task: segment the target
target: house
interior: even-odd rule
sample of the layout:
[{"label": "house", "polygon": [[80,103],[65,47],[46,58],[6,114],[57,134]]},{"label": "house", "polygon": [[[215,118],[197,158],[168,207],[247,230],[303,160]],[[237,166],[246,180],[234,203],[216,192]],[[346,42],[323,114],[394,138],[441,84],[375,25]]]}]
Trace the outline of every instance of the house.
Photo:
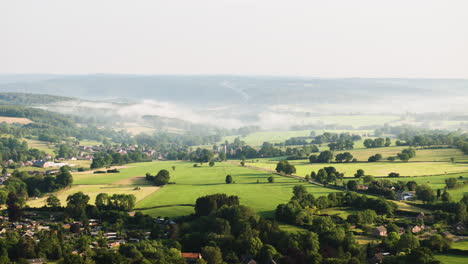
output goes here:
[{"label": "house", "polygon": [[456,234],[465,234],[466,230],[466,226],[462,223],[457,223],[452,226],[453,229]]},{"label": "house", "polygon": [[27,259],[28,264],[29,263],[40,264],[46,263],[46,261],[44,259],[40,258],[35,258],[33,259]]},{"label": "house", "polygon": [[401,235],[405,233],[405,229],[403,227],[399,227],[398,230],[398,234]]},{"label": "house", "polygon": [[357,190],[367,190],[368,188],[368,186],[364,185],[360,184],[362,185],[358,185],[357,188]]},{"label": "house", "polygon": [[257,264],[257,262],[250,256],[246,256],[248,257],[244,257],[242,261],[242,264]]},{"label": "house", "polygon": [[396,200],[411,200],[415,198],[415,194],[413,192],[403,191],[398,191],[396,194]]},{"label": "house", "polygon": [[419,219],[424,220],[426,216],[425,216],[424,212],[420,212],[418,216],[417,215],[416,220],[421,220]]},{"label": "house", "polygon": [[412,229],[411,227],[411,232],[414,233],[418,233],[424,230],[425,228],[425,226],[423,225],[419,226],[418,225],[414,226]]},{"label": "house", "polygon": [[40,160],[38,161],[33,162],[33,166],[37,167],[46,168],[55,168],[62,167],[68,165],[68,163],[58,163],[51,161]]},{"label": "house", "polygon": [[189,264],[196,263],[197,259],[202,259],[202,257],[200,253],[181,253],[182,257],[187,261],[185,262]]},{"label": "house", "polygon": [[372,230],[372,234],[375,236],[387,236],[387,229],[383,226],[380,226],[376,227]]}]

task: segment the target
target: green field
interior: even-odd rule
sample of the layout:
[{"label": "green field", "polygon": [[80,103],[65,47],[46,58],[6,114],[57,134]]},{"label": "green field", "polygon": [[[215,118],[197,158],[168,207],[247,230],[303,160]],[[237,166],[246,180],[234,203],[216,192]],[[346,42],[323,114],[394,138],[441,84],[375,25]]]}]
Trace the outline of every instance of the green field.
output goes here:
[{"label": "green field", "polygon": [[435,255],[436,259],[440,261],[445,264],[464,264],[468,263],[468,256],[457,255],[443,254],[445,255],[440,254],[436,254],[438,255]]},{"label": "green field", "polygon": [[30,148],[35,148],[48,154],[55,156],[54,148],[55,150],[55,148],[53,144],[42,141],[35,140],[31,139],[24,139],[24,138],[20,140],[25,140]]},{"label": "green field", "polygon": [[[320,163],[311,164],[307,161],[302,160],[298,161],[291,161],[291,163],[295,165],[297,171],[295,175],[304,176],[311,173],[313,171],[317,172],[320,169],[327,166],[333,166],[339,171],[344,173],[346,177],[353,177],[354,173],[359,169],[363,169],[366,173],[366,175],[379,176],[386,176],[391,172],[395,172],[400,173],[401,176],[412,176],[435,175],[450,173],[468,172],[468,164],[462,163],[436,162],[376,162],[338,163],[318,164]],[[250,166],[273,170],[276,168],[277,161],[257,162],[253,162],[247,159],[246,164]]]},{"label": "green field", "polygon": [[[444,149],[416,149],[416,157],[410,160],[413,162],[419,161],[442,162],[450,162],[453,157],[455,162],[468,162],[468,156],[463,154],[463,152],[457,149],[446,148]],[[404,149],[409,148],[402,146],[398,146],[379,148],[364,148],[362,144],[363,141],[355,142],[355,149],[351,150],[339,151],[334,152],[335,155],[339,153],[345,152],[349,152],[359,161],[367,161],[369,157],[378,153],[382,155],[384,160],[391,156],[395,156]],[[321,150],[325,150],[329,148],[328,147],[321,149]]]},{"label": "green field", "polygon": [[[240,197],[241,204],[249,206],[253,208],[263,216],[272,216],[274,210],[279,203],[283,203],[289,200],[292,195],[292,187],[298,184],[303,184],[307,186],[308,190],[318,196],[327,194],[333,190],[309,184],[301,183],[294,179],[279,176],[275,176],[275,183],[267,183],[267,179],[271,174],[259,171],[241,167],[227,163],[218,163],[213,167],[206,166],[194,168],[191,163],[183,162],[157,162],[168,170],[173,164],[177,167],[175,172],[172,172],[171,182],[175,180],[176,184],[167,185],[157,192],[137,204],[138,208],[145,208],[168,205],[177,205],[173,208],[169,207],[144,210],[144,212],[154,216],[178,216],[187,213],[193,212],[193,208],[189,207],[176,206],[182,204],[194,204],[196,198],[205,195],[216,193],[225,193],[229,195],[236,195]],[[230,174],[234,178],[235,184],[225,184],[224,179],[227,174]]]},{"label": "green field", "polygon": [[455,249],[464,250],[468,250],[468,239],[464,239],[460,240],[452,244],[452,248]]},{"label": "green field", "polygon": [[[74,183],[71,188],[59,191],[57,195],[64,204],[67,196],[78,191],[82,191],[90,195],[93,203],[97,194],[102,192],[111,193],[131,193],[137,195],[137,208],[151,208],[142,212],[155,216],[166,216],[173,217],[193,213],[193,207],[180,205],[194,204],[196,199],[200,196],[217,193],[225,193],[239,196],[242,204],[252,207],[260,214],[264,216],[272,216],[277,205],[288,201],[292,195],[292,187],[298,184],[305,184],[309,191],[317,196],[324,195],[334,191],[333,190],[310,184],[303,183],[291,178],[275,176],[275,183],[268,183],[267,179],[271,174],[227,163],[216,163],[215,167],[210,167],[206,164],[200,167],[193,167],[193,163],[189,162],[165,161],[154,161],[156,162],[138,163],[132,164],[120,169],[121,173],[111,174],[73,173]],[[168,169],[171,174],[171,182],[177,183],[167,185],[161,188],[149,185],[143,177],[148,172],[155,174],[162,169]],[[28,205],[34,207],[43,206],[46,197],[28,201]],[[233,176],[235,183],[226,185],[224,181],[227,173]],[[142,190],[134,190],[138,185]],[[176,166],[176,170],[172,170],[172,166]],[[159,206],[166,206],[168,207],[152,208]]]}]

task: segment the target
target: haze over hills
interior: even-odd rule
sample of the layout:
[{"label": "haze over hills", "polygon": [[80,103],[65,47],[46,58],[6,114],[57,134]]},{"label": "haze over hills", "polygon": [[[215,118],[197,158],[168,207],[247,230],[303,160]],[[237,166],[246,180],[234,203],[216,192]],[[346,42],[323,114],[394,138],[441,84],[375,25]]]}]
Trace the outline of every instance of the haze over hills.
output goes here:
[{"label": "haze over hills", "polygon": [[[322,120],[307,120],[311,117],[330,115],[401,115],[409,112],[419,114],[439,112],[449,121],[452,115],[457,116],[465,110],[468,96],[468,80],[460,79],[428,79],[348,78],[336,79],[256,76],[228,76],[110,75],[0,75],[0,92],[14,92],[52,95],[56,96],[80,98],[80,100],[56,100],[44,107],[49,110],[70,114],[80,114],[105,119],[114,118],[144,123],[148,116],[158,117],[165,122],[179,124],[183,121],[198,124],[205,124],[229,128],[236,128],[248,125],[258,125],[265,128],[281,128],[286,129],[292,126],[316,124]],[[375,122],[381,125],[387,121]]]}]

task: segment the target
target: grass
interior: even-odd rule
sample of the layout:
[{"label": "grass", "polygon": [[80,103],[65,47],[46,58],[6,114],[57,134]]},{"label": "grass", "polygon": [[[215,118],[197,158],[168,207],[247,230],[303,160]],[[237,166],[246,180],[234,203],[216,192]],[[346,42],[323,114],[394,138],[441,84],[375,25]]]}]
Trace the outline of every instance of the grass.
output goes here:
[{"label": "grass", "polygon": [[93,146],[102,145],[103,143],[99,141],[91,140],[80,140],[80,146],[89,146],[87,147]]},{"label": "grass", "polygon": [[[450,162],[452,157],[455,159],[455,162],[468,162],[468,156],[464,155],[462,151],[457,149],[447,148],[445,149],[420,149],[416,150],[416,156],[410,162]],[[351,150],[339,151],[335,151],[335,155],[342,152],[349,152],[359,161],[367,161],[369,157],[378,153],[382,155],[384,160],[391,156],[395,156],[399,153],[404,149],[409,148],[402,146],[396,146],[380,148],[364,148],[362,144],[363,141],[355,142],[355,149]]]},{"label": "grass", "polygon": [[[324,195],[335,191],[315,185],[304,183],[294,179],[279,176],[275,176],[275,183],[268,183],[267,178],[272,174],[225,163],[216,163],[214,167],[210,167],[206,164],[200,167],[193,167],[193,162],[165,161],[154,161],[156,162],[136,163],[120,169],[120,173],[111,174],[73,173],[74,183],[71,188],[56,192],[59,198],[64,204],[67,196],[76,192],[81,191],[91,196],[91,202],[94,202],[95,196],[101,192],[110,193],[131,193],[137,196],[137,208],[150,208],[141,212],[155,216],[172,217],[186,215],[194,212],[194,208],[189,206],[181,206],[181,204],[194,204],[197,198],[204,195],[219,193],[226,193],[230,195],[236,195],[240,197],[241,204],[251,207],[261,215],[267,217],[272,217],[278,204],[286,202],[291,198],[293,185],[304,184],[308,190],[316,196]],[[148,172],[155,174],[162,169],[168,169],[171,174],[171,182],[177,183],[167,185],[161,188],[149,185],[143,177]],[[28,205],[34,207],[42,206],[46,198],[28,201]],[[226,174],[231,174],[235,182],[234,184],[224,184]],[[136,186],[140,186],[141,190],[133,190]],[[169,207],[152,208],[167,205]],[[175,172],[171,167],[176,166]]]},{"label": "grass", "polygon": [[[137,207],[144,208],[167,205],[194,204],[196,199],[200,196],[217,193],[225,193],[229,195],[236,195],[240,197],[241,204],[249,206],[262,215],[268,217],[272,217],[277,204],[286,202],[291,198],[293,185],[304,184],[310,192],[317,196],[325,195],[334,191],[329,189],[313,185],[300,182],[294,179],[279,176],[275,176],[275,183],[267,183],[267,178],[272,174],[237,166],[227,163],[218,163],[213,167],[206,166],[194,168],[191,163],[183,162],[158,162],[158,164],[164,164],[167,170],[173,165],[177,167],[175,172],[171,172],[171,180],[177,183],[172,185],[167,185],[157,192],[137,204]],[[174,210],[168,207],[145,210],[144,212],[154,216],[160,215],[172,217],[182,215],[186,212],[193,212],[193,208],[175,206]],[[235,184],[225,184],[224,179],[228,173],[234,178]]]},{"label": "grass", "polygon": [[435,258],[445,264],[464,264],[468,263],[468,256],[457,255],[447,254],[438,254],[434,256],[436,257]]},{"label": "grass", "polygon": [[48,154],[56,156],[54,150],[55,148],[53,144],[42,141],[35,140],[31,139],[26,139],[24,138],[20,140],[25,140],[30,148],[35,148]]},{"label": "grass", "polygon": [[[134,194],[139,201],[145,198],[149,195],[158,190],[159,188],[155,186],[139,186],[141,190],[134,190],[135,185],[74,185],[71,187],[60,191],[54,194],[59,198],[63,205],[65,205],[67,197],[70,195],[80,191],[90,196],[90,203],[94,205],[95,198],[99,193],[116,194]],[[27,202],[30,207],[39,207],[43,206],[46,202],[47,196],[39,199],[34,199]]]},{"label": "grass", "polygon": [[[386,176],[391,172],[395,172],[400,173],[401,176],[412,176],[437,175],[449,173],[468,172],[468,164],[460,163],[438,162],[374,162],[370,163],[366,162],[348,163],[310,164],[307,160],[302,160],[298,161],[291,161],[295,166],[297,171],[296,175],[300,176],[304,176],[312,171],[316,172],[320,169],[327,166],[333,166],[339,171],[345,173],[345,177],[353,177],[354,173],[359,169],[363,169],[366,173],[366,175],[381,176]],[[274,170],[276,167],[277,161],[261,162],[254,162],[253,164],[250,160],[246,160],[247,165]]]},{"label": "grass", "polygon": [[453,249],[466,250],[468,251],[468,239],[464,239],[460,240],[452,244],[452,247]]},{"label": "grass", "polygon": [[279,228],[283,231],[285,231],[291,233],[298,233],[306,231],[308,231],[307,229],[292,225],[281,223],[283,224],[279,224]]},{"label": "grass", "polygon": [[28,124],[33,123],[33,121],[27,118],[10,117],[6,117],[2,116],[0,118],[0,123],[2,123],[4,122],[8,124],[14,124],[12,123],[23,124]]},{"label": "grass", "polygon": [[352,214],[356,214],[358,211],[348,207],[331,207],[333,208],[328,208],[320,211],[321,214],[335,215],[345,219],[350,215]]}]

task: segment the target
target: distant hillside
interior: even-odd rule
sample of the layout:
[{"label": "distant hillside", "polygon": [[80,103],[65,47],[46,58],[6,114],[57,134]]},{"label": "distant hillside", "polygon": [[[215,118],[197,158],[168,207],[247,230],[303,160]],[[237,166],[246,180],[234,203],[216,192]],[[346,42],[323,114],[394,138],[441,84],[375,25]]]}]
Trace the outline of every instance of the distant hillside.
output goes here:
[{"label": "distant hillside", "polygon": [[23,106],[40,105],[49,104],[73,100],[72,98],[59,96],[47,95],[42,94],[22,93],[16,93],[8,92],[6,93],[0,93],[0,104],[15,105],[25,105]]},{"label": "distant hillside", "polygon": [[13,78],[6,76],[0,76],[0,92],[16,92],[39,93],[84,98],[112,98],[145,99],[202,105],[216,105],[245,103],[250,104],[283,104],[287,103],[304,104],[349,103],[351,98],[353,103],[374,101],[386,96],[390,97],[403,96],[420,96],[428,97],[452,95],[468,95],[468,80],[446,79],[363,79],[356,78],[332,79],[288,77],[221,76],[150,76],[116,75],[55,76],[47,76],[43,78],[29,78],[26,74],[23,82],[19,76]]}]

